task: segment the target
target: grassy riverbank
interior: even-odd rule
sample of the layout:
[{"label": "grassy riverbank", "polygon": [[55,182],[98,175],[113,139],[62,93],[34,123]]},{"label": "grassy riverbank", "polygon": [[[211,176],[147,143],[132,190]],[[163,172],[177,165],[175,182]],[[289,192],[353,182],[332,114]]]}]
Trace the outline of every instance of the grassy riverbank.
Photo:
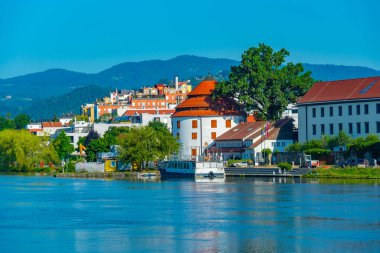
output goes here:
[{"label": "grassy riverbank", "polygon": [[358,179],[380,179],[380,168],[365,168],[351,167],[348,167],[344,168],[320,168],[313,170],[311,174],[308,174],[303,177],[310,178],[337,178]]}]

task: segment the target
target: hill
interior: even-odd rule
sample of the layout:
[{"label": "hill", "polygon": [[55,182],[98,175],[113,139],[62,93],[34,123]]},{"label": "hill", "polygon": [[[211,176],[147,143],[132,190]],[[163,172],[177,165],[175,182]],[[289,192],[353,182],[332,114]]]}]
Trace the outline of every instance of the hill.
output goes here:
[{"label": "hill", "polygon": [[[176,75],[185,80],[191,80],[193,85],[197,85],[201,79],[210,73],[220,80],[227,78],[231,66],[240,64],[238,61],[227,59],[214,59],[203,57],[184,55],[167,60],[152,60],[137,62],[128,62],[119,64],[95,74],[88,74],[60,69],[52,69],[41,72],[24,75],[6,79],[0,79],[0,106],[3,110],[0,111],[0,115],[4,115],[9,112],[13,115],[24,111],[32,105],[39,107],[38,103],[47,103],[47,101],[54,101],[49,97],[59,97],[65,94],[68,96],[75,90],[81,87],[92,85],[93,89],[98,89],[98,94],[103,91],[103,87],[130,89],[153,85],[158,82],[169,82]],[[335,80],[380,75],[380,71],[364,67],[308,64],[304,64],[305,70],[310,70],[314,79],[319,80]],[[77,106],[68,101],[68,109]],[[82,103],[93,102],[93,100],[83,100]],[[5,99],[6,96],[11,96],[11,99]],[[50,111],[55,110],[47,107]],[[59,105],[56,109],[60,111]],[[108,95],[105,92],[102,96]],[[53,103],[51,108],[55,107]]]},{"label": "hill", "polygon": [[60,116],[65,113],[80,114],[80,108],[84,101],[92,102],[96,100],[97,98],[101,98],[108,94],[111,88],[100,87],[98,86],[91,85],[75,89],[67,94],[37,101],[33,102],[28,106],[20,110],[22,114],[23,113],[29,114],[34,120],[47,120],[51,119],[55,115]]}]

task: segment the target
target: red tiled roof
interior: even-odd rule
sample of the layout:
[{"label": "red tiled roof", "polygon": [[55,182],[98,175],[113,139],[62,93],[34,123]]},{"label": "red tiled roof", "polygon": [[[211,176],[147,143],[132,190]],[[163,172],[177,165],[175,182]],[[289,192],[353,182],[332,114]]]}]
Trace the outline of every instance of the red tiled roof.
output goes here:
[{"label": "red tiled roof", "polygon": [[204,80],[188,94],[189,97],[193,96],[202,95],[209,95],[211,94],[213,89],[215,88],[215,84],[218,83],[214,80]]},{"label": "red tiled roof", "polygon": [[188,98],[186,100],[176,107],[176,112],[171,117],[187,117],[210,116],[237,115],[244,115],[244,112],[240,111],[237,106],[236,102],[231,99],[220,99],[216,101],[212,101],[211,96],[212,91],[215,87],[216,81],[212,80],[212,81],[207,80],[200,83],[193,91],[188,94]]},{"label": "red tiled roof", "polygon": [[43,128],[50,127],[61,127],[63,126],[61,122],[42,122],[42,126]]},{"label": "red tiled roof", "polygon": [[206,101],[207,97],[205,96],[201,97],[193,97],[189,98],[184,101],[179,105],[177,107],[178,109],[183,108],[192,108],[197,107],[195,108],[204,107],[206,108],[209,107],[209,103]]},{"label": "red tiled roof", "polygon": [[[124,114],[123,116],[130,116],[139,115],[143,113],[152,114],[157,114],[157,110],[153,109],[147,109],[145,110],[127,110]],[[175,110],[173,109],[166,109],[164,110],[158,110],[158,112],[160,115],[165,114],[171,114],[175,112]]]},{"label": "red tiled roof", "polygon": [[44,130],[40,129],[29,129],[27,130],[31,133],[37,132],[41,132]]},{"label": "red tiled roof", "polygon": [[335,81],[325,82],[321,82],[315,83],[309,91],[299,100],[298,104],[317,102],[335,101],[350,100],[361,99],[376,98],[380,98],[380,76],[374,77],[352,79]]},{"label": "red tiled roof", "polygon": [[214,116],[233,115],[243,115],[239,112],[235,111],[223,111],[205,110],[187,110],[183,111],[177,111],[171,115],[173,116],[171,117],[194,117],[203,116],[207,117],[208,116]]},{"label": "red tiled roof", "polygon": [[265,121],[260,121],[256,122],[243,122],[234,127],[215,139],[217,141],[238,140],[242,140],[248,137],[257,131],[261,132],[260,131],[262,127],[265,123]]}]

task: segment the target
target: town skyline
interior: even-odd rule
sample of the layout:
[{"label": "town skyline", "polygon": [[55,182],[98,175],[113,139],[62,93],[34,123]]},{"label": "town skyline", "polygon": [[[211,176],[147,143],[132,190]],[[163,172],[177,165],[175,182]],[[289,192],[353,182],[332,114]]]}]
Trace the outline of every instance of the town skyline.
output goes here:
[{"label": "town skyline", "polygon": [[169,59],[179,55],[195,55],[214,58],[224,58],[239,60],[242,51],[261,42],[272,45],[275,50],[286,48],[290,53],[289,61],[318,64],[332,64],[354,66],[363,66],[380,70],[380,51],[376,41],[379,36],[376,32],[375,11],[380,4],[375,1],[368,1],[364,4],[349,2],[344,3],[323,1],[317,3],[306,3],[295,1],[285,4],[280,1],[266,3],[242,1],[232,6],[225,1],[218,4],[195,2],[181,4],[171,1],[156,3],[149,1],[130,3],[122,1],[103,2],[77,1],[67,1],[63,3],[44,1],[33,2],[25,1],[20,2],[4,1],[0,4],[0,36],[2,40],[2,46],[0,50],[0,79],[55,68],[60,68],[87,73],[93,73],[122,62],[132,62],[153,59]]}]

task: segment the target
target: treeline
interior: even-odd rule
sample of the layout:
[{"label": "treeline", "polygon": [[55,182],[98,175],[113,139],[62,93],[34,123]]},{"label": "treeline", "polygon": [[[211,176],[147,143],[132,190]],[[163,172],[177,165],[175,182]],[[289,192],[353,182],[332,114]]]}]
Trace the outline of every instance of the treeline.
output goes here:
[{"label": "treeline", "polygon": [[10,129],[17,129],[15,130],[25,129],[27,125],[27,124],[31,122],[31,118],[29,115],[25,114],[17,114],[13,120],[10,116],[11,115],[5,116],[7,117],[0,116],[0,132],[1,130]]},{"label": "treeline", "polygon": [[354,155],[360,158],[365,158],[365,154],[370,154],[374,158],[380,158],[380,140],[377,135],[370,134],[364,137],[353,138],[345,133],[346,132],[341,131],[337,136],[324,136],[319,140],[312,140],[305,143],[299,143],[299,142],[289,145],[286,149],[286,151],[291,152],[304,152],[308,154],[312,155],[313,158],[318,159],[328,156],[334,149],[339,148],[345,148],[347,152],[347,155]]},{"label": "treeline", "polygon": [[159,122],[150,122],[147,126],[135,127],[130,128],[126,127],[111,127],[101,138],[97,132],[91,131],[87,136],[80,139],[77,146],[82,145],[86,148],[86,158],[88,162],[93,162],[97,160],[96,154],[100,152],[109,152],[111,145],[118,145],[119,159],[126,164],[131,163],[135,163],[138,167],[142,169],[146,168],[149,161],[156,161],[163,158],[168,155],[178,152],[180,145],[167,128],[167,125]]}]

